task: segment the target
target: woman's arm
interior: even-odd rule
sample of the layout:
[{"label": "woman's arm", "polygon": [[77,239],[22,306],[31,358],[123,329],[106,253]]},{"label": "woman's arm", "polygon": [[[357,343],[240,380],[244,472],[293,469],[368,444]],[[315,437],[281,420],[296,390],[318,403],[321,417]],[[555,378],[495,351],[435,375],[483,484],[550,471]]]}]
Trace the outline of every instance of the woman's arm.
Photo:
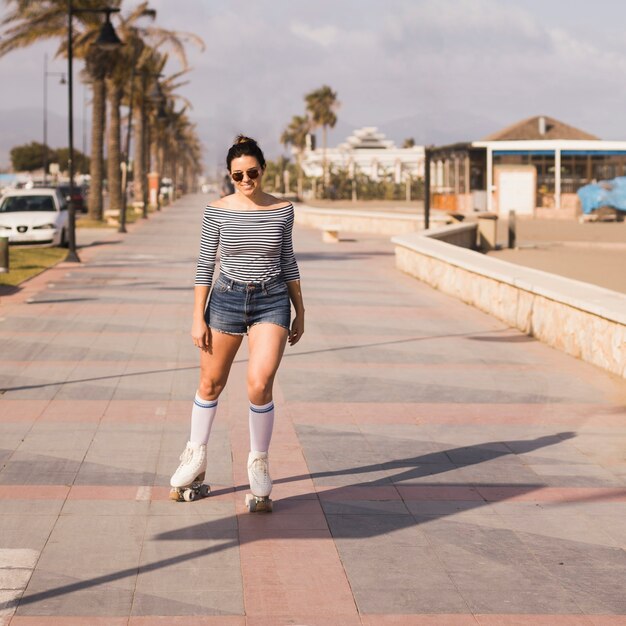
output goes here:
[{"label": "woman's arm", "polygon": [[202,285],[196,285],[194,289],[194,300],[192,328],[191,332],[193,343],[204,351],[210,351],[210,330],[205,322],[204,315],[207,299],[210,291],[210,287]]},{"label": "woman's arm", "polygon": [[194,294],[193,320],[191,334],[194,345],[206,351],[210,351],[210,330],[207,326],[204,317],[205,308],[211,287],[219,242],[219,226],[216,220],[211,218],[208,207],[204,214],[202,226],[200,249],[196,271]]},{"label": "woman's arm", "polygon": [[301,288],[300,280],[294,280],[286,283],[288,288],[290,298],[295,310],[295,314],[288,340],[290,345],[295,345],[300,339],[304,332],[304,316],[305,312]]},{"label": "woman's arm", "polygon": [[281,255],[281,266],[284,278],[288,288],[290,300],[293,304],[295,311],[295,315],[289,335],[289,341],[290,345],[295,345],[299,340],[304,332],[304,307],[301,289],[299,269],[295,256],[293,248],[292,235],[294,220],[294,210],[292,206],[288,217],[285,222],[283,236]]}]

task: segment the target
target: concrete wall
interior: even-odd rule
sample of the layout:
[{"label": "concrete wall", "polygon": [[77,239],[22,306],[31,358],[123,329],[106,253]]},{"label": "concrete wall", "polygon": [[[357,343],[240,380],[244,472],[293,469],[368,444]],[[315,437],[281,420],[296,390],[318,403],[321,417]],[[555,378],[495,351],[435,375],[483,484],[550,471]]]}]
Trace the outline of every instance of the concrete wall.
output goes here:
[{"label": "concrete wall", "polygon": [[[336,230],[359,233],[376,233],[386,235],[392,235],[415,232],[424,229],[423,215],[415,213],[400,213],[318,208],[309,207],[298,203],[295,210],[295,222],[301,225],[321,229],[325,229],[332,225]],[[445,223],[446,219],[438,216],[430,219],[441,224]]]},{"label": "concrete wall", "polygon": [[447,226],[428,230],[428,237],[446,243],[459,247],[475,251],[477,242],[477,230],[478,226],[475,221],[474,223],[462,224]]},{"label": "concrete wall", "polygon": [[440,290],[493,315],[504,322],[552,346],[626,378],[626,296],[603,288],[484,256],[480,253],[454,246],[428,236],[430,231],[423,234],[394,236],[397,267]]}]

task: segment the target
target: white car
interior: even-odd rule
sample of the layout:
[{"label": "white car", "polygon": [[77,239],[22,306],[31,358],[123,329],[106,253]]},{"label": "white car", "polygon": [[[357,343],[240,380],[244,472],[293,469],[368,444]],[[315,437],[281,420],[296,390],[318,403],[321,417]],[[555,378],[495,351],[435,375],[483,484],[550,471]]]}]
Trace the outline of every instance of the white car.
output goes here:
[{"label": "white car", "polygon": [[56,189],[32,189],[8,190],[0,199],[0,237],[8,237],[10,243],[46,243],[63,246],[67,245],[68,217],[67,204],[61,193]]}]

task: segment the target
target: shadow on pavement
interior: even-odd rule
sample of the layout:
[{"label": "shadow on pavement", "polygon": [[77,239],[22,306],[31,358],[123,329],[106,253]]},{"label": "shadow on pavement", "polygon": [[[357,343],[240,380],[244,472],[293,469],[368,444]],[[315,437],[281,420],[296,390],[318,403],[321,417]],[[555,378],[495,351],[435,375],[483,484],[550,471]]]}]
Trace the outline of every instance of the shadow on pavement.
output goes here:
[{"label": "shadow on pavement", "polygon": [[[456,338],[476,339],[479,333],[459,333],[455,334],[412,337],[386,341],[348,345],[284,354],[282,358],[294,358],[322,353],[337,352],[354,349],[378,347],[422,341]],[[51,382],[32,385],[24,385],[0,389],[4,392],[29,390],[64,385],[77,384],[138,376],[195,370],[199,370],[199,365],[183,367],[140,371],[77,379]],[[40,304],[54,302],[54,300],[33,301],[33,304]],[[509,332],[510,328],[499,331],[483,331],[490,335],[496,332]],[[245,363],[248,359],[236,359],[233,364]],[[85,298],[82,300],[89,300],[92,298]]]},{"label": "shadow on pavement", "polygon": [[297,255],[299,261],[323,260],[328,261],[349,261],[357,259],[362,259],[378,257],[385,257],[394,256],[396,252],[388,251],[350,252],[343,251],[340,253],[330,253],[326,252],[318,253],[310,253],[304,252]]},{"label": "shadow on pavement", "polygon": [[0,287],[0,297],[3,296],[7,296],[12,295],[19,292],[22,288],[18,285],[18,286],[7,285],[1,284]]},{"label": "shadow on pavement", "polygon": [[[381,515],[373,515],[364,505],[367,495],[360,501],[355,501],[355,489],[384,485],[398,488],[398,482],[447,471],[426,472],[423,466],[434,464],[434,454],[402,459],[390,459],[386,462],[335,471],[328,471],[277,479],[274,484],[288,483],[306,479],[379,472],[381,467],[404,468],[403,471],[388,478],[332,488],[323,491],[284,498],[277,502],[274,515],[280,515],[280,506],[290,505],[288,514],[297,513],[300,506],[303,514],[310,515],[310,508],[305,507],[308,500],[321,501],[331,535],[335,538],[365,538],[383,535],[430,520],[451,516],[458,511],[431,513],[422,518],[408,510],[401,514],[386,515],[383,523],[379,523]],[[251,542],[261,538],[280,537],[283,531],[278,527],[268,529],[266,524],[259,528],[260,534],[254,537],[249,531],[242,536],[232,538],[224,535],[237,531],[228,529],[224,517],[156,535],[151,540],[164,541],[198,539],[213,540],[223,538],[223,543],[104,575],[24,596],[19,600],[9,601],[7,608],[39,602],[58,596],[102,585],[130,577],[173,566]],[[533,451],[575,437],[574,432],[561,432],[529,440],[495,441],[444,450],[435,454],[447,456],[456,468],[466,467],[508,455]],[[463,498],[451,496],[447,500],[462,500],[468,509],[479,508],[490,503],[504,501],[512,497],[531,493],[546,486],[542,484],[498,483],[483,484],[469,483],[419,483],[408,487],[446,489],[463,494]],[[326,508],[333,502],[353,505],[361,519],[359,524],[331,522]],[[303,529],[292,528],[288,532],[290,538],[298,539],[319,538],[319,531]],[[232,488],[215,491],[213,495],[243,491],[248,485],[240,485]],[[392,500],[405,502],[398,492],[394,498],[379,498],[379,501]],[[480,490],[489,494],[488,499],[481,495]],[[345,515],[340,514],[333,516],[341,520]],[[171,506],[190,506],[177,504]]]},{"label": "shadow on pavement", "polygon": [[45,304],[58,303],[75,302],[90,301],[97,300],[97,298],[92,298],[86,297],[82,298],[81,297],[77,298],[68,298],[34,299],[30,299],[26,301],[28,305],[37,304]]},{"label": "shadow on pavement", "polygon": [[509,335],[511,336],[493,337],[469,337],[469,339],[474,341],[495,342],[520,343],[535,342],[538,340],[530,335]]},{"label": "shadow on pavement", "polygon": [[85,249],[107,245],[121,244],[124,241],[120,239],[121,240],[102,240],[104,241],[97,240],[90,243],[84,244],[80,244],[76,247],[79,249]]}]

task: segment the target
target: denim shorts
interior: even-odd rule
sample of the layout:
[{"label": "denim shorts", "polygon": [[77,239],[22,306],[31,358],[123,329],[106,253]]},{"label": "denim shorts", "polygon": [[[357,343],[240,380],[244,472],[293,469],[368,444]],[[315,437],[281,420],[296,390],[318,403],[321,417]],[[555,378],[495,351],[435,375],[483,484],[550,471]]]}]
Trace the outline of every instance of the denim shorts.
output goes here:
[{"label": "denim shorts", "polygon": [[290,330],[291,307],[287,285],[283,278],[279,276],[262,282],[246,282],[236,281],[220,274],[212,289],[205,313],[205,321],[210,328],[224,333],[238,335],[245,335],[250,327],[259,323],[272,323]]}]

